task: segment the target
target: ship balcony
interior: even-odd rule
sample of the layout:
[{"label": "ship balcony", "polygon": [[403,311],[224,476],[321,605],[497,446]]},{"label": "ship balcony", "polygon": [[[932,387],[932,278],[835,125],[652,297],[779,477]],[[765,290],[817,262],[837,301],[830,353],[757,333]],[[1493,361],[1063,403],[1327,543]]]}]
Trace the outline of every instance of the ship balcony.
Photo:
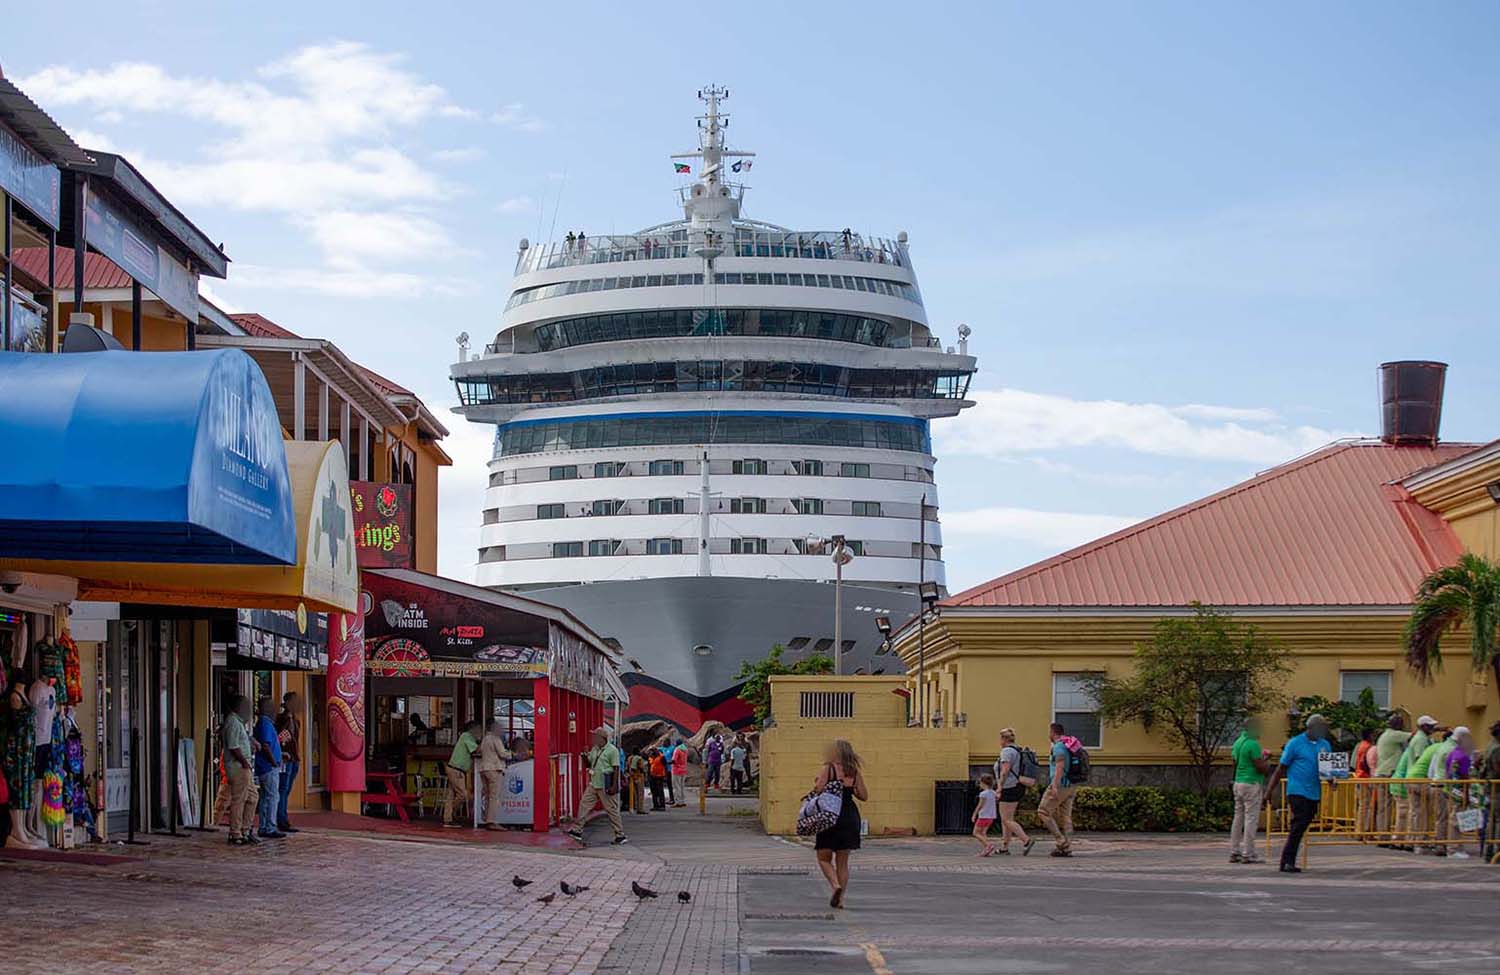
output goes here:
[{"label": "ship balcony", "polygon": [[[782,258],[847,261],[907,267],[906,241],[845,231],[801,231],[737,228],[733,238],[724,242],[724,256]],[[575,266],[694,257],[694,246],[687,228],[681,225],[658,232],[627,235],[606,235],[530,245],[518,253],[515,274]]]}]

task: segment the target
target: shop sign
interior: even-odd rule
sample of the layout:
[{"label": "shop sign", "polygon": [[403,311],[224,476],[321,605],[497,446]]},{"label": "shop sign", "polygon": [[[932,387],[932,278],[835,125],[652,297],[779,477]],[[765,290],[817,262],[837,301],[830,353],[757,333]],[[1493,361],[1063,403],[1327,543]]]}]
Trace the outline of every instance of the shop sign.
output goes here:
[{"label": "shop sign", "polygon": [[156,236],[139,223],[124,209],[113,205],[103,196],[91,189],[85,196],[85,228],[87,245],[102,253],[171,308],[193,323],[198,321],[198,275],[156,243]]},{"label": "shop sign", "polygon": [[60,230],[60,205],[61,185],[60,170],[37,153],[9,128],[0,123],[0,188],[15,198],[53,230]]},{"label": "shop sign", "polygon": [[527,613],[451,592],[389,578],[374,572],[363,575],[366,639],[366,665],[374,676],[505,676],[529,678],[548,674],[547,621]]},{"label": "shop sign", "polygon": [[321,670],[327,663],[328,613],[310,612],[300,603],[296,611],[261,609],[239,609],[236,652],[243,657],[280,666],[308,670]]},{"label": "shop sign", "polygon": [[412,486],[364,481],[349,481],[358,565],[362,568],[411,568],[413,555],[412,536]]},{"label": "shop sign", "polygon": [[6,348],[10,351],[39,353],[46,351],[47,331],[45,312],[37,305],[27,300],[13,291],[10,297],[11,311],[11,329]]},{"label": "shop sign", "polygon": [[534,760],[528,759],[511,764],[506,770],[496,821],[503,825],[521,825],[530,826],[533,822],[534,796]]}]

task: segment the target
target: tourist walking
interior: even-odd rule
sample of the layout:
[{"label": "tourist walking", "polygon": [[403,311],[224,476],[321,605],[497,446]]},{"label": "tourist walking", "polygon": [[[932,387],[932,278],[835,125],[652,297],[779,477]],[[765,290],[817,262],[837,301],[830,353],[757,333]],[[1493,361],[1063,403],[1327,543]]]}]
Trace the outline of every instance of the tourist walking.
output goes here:
[{"label": "tourist walking", "polygon": [[1231,850],[1230,863],[1259,863],[1264,861],[1256,854],[1255,841],[1261,810],[1266,776],[1270,769],[1269,752],[1263,748],[1259,740],[1258,722],[1251,717],[1231,748],[1231,759],[1234,766],[1233,790],[1234,810],[1230,839]]},{"label": "tourist walking", "polygon": [[283,757],[273,714],[273,699],[269,696],[262,696],[257,704],[258,717],[254,728],[253,739],[256,752],[254,763],[257,787],[259,791],[258,814],[258,837],[268,839],[282,839],[287,835],[276,828],[276,819],[280,798],[279,775]]},{"label": "tourist walking", "polygon": [[1071,781],[1068,773],[1073,754],[1082,748],[1078,738],[1066,735],[1064,725],[1053,722],[1049,728],[1049,755],[1048,784],[1038,805],[1038,817],[1054,839],[1054,848],[1050,855],[1054,857],[1071,857],[1072,811],[1077,786]]},{"label": "tourist walking", "polygon": [[994,855],[997,849],[990,841],[988,835],[990,829],[998,817],[996,784],[994,776],[989,773],[983,773],[979,779],[980,789],[975,809],[970,817],[974,827],[972,834],[980,843],[980,857],[987,857]]},{"label": "tourist walking", "polygon": [[465,723],[446,764],[445,770],[447,783],[442,815],[444,828],[459,828],[461,824],[454,821],[454,810],[456,805],[460,810],[469,810],[472,804],[472,794],[469,782],[469,776],[474,764],[474,756],[479,748],[478,734],[481,728],[481,722],[473,718]]},{"label": "tourist walking", "polygon": [[1037,841],[1025,832],[1016,815],[1019,804],[1024,797],[1027,788],[1035,783],[1033,776],[1026,773],[1035,771],[1026,768],[1022,753],[1016,744],[1016,734],[1013,728],[1003,728],[1000,733],[1001,750],[996,763],[996,781],[999,787],[997,809],[1001,824],[1000,852],[1008,854],[1010,841],[1013,837],[1022,843],[1022,856],[1028,855]]},{"label": "tourist walking", "polygon": [[252,833],[251,826],[259,795],[254,773],[255,750],[246,726],[251,716],[249,699],[242,695],[234,695],[229,702],[229,710],[222,727],[223,757],[228,789],[229,845],[252,845],[259,842]]},{"label": "tourist walking", "polygon": [[593,731],[593,745],[586,757],[589,778],[581,796],[569,835],[580,842],[584,842],[583,829],[587,817],[597,805],[605,812],[613,832],[613,845],[627,843],[619,807],[620,754],[616,746],[610,742],[607,729],[600,727]]},{"label": "tourist walking", "polygon": [[716,733],[708,738],[705,749],[705,771],[704,788],[715,788],[722,789],[720,774],[725,750],[722,735]]},{"label": "tourist walking", "polygon": [[675,798],[674,806],[685,807],[687,794],[686,781],[690,756],[689,746],[679,741],[673,754],[671,769],[672,791]]},{"label": "tourist walking", "polygon": [[513,754],[506,746],[504,736],[504,723],[495,719],[481,741],[478,752],[477,769],[482,806],[481,821],[485,828],[498,831],[503,828],[499,821],[500,807],[503,797],[506,767]]},{"label": "tourist walking", "polygon": [[289,797],[300,767],[302,721],[301,716],[301,700],[295,691],[288,691],[283,696],[281,711],[277,718],[276,727],[282,754],[282,762],[279,779],[279,797],[276,820],[277,829],[285,833],[299,832],[289,821],[288,807]]},{"label": "tourist walking", "polygon": [[1281,854],[1279,868],[1282,873],[1301,873],[1296,860],[1305,833],[1317,815],[1321,797],[1321,780],[1318,767],[1318,755],[1332,751],[1328,741],[1329,725],[1327,719],[1320,714],[1313,714],[1307,719],[1305,731],[1291,738],[1284,747],[1277,767],[1271,773],[1266,786],[1267,802],[1273,797],[1276,786],[1284,777],[1286,784],[1287,801],[1293,816]]},{"label": "tourist walking", "polygon": [[839,739],[829,743],[825,750],[823,766],[815,779],[813,792],[823,792],[830,782],[840,783],[842,799],[839,816],[834,825],[816,834],[815,847],[818,866],[831,888],[830,907],[842,908],[848,885],[848,853],[860,848],[862,819],[856,801],[868,801],[868,794],[862,774],[861,761],[847,740]]},{"label": "tourist walking", "polygon": [[729,752],[731,790],[733,794],[739,795],[748,782],[748,754],[743,737],[737,737]]},{"label": "tourist walking", "polygon": [[667,778],[667,769],[665,759],[660,748],[652,747],[648,753],[648,761],[649,781],[653,811],[663,811],[667,808],[666,804],[665,789]]}]

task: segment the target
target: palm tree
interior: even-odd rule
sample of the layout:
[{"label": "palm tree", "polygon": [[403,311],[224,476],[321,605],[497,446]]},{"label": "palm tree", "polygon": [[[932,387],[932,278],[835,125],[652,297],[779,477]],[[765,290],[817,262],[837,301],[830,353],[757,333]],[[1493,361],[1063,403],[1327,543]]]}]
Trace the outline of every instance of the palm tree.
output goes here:
[{"label": "palm tree", "polygon": [[1420,585],[1415,596],[1413,609],[1404,631],[1407,665],[1421,681],[1428,681],[1442,666],[1440,639],[1448,631],[1467,623],[1471,631],[1470,649],[1473,669],[1490,668],[1495,675],[1500,693],[1500,564],[1475,554],[1465,553],[1456,564],[1433,571]]}]

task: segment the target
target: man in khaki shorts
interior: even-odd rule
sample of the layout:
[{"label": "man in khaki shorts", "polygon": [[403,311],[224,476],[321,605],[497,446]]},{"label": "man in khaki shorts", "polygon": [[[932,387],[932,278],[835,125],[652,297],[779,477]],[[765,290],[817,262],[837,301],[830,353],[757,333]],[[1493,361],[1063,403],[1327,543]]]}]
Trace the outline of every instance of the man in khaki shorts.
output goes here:
[{"label": "man in khaki shorts", "polygon": [[1072,812],[1076,788],[1068,779],[1068,770],[1071,749],[1063,725],[1054,722],[1049,729],[1049,739],[1052,743],[1049,752],[1048,785],[1038,805],[1038,817],[1054,838],[1055,844],[1051,857],[1071,857]]}]

